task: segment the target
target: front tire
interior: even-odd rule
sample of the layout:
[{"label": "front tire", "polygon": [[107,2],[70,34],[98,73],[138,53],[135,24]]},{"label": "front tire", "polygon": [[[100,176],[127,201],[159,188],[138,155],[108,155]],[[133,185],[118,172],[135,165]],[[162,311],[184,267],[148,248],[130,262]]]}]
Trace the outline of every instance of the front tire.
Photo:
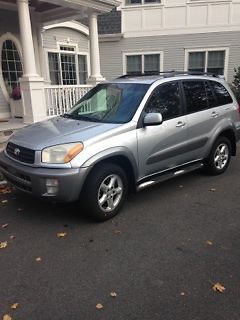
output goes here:
[{"label": "front tire", "polygon": [[99,221],[105,221],[113,217],[118,213],[126,199],[128,191],[128,181],[125,173],[121,167],[117,165],[110,163],[105,163],[96,166],[90,173],[87,179],[86,183],[83,188],[83,200],[86,205],[86,209],[93,218]]},{"label": "front tire", "polygon": [[205,167],[209,173],[213,175],[217,175],[221,174],[226,171],[229,165],[231,158],[232,151],[231,144],[231,143],[228,138],[227,138],[223,136],[217,139],[213,146],[209,156],[206,160],[205,165]]}]

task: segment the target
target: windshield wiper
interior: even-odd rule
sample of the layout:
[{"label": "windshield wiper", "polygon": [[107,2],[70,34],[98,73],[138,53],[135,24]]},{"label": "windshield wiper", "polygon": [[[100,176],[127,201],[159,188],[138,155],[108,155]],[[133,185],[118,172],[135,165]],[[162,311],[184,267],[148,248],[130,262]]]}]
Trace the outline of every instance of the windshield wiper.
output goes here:
[{"label": "windshield wiper", "polygon": [[75,118],[77,117],[71,114],[66,113],[62,115],[61,116],[61,117],[73,119],[77,119]]},{"label": "windshield wiper", "polygon": [[72,119],[76,120],[80,120],[92,122],[100,122],[100,120],[95,118],[93,118],[81,115],[77,115],[65,113],[66,114],[61,115],[61,117]]}]

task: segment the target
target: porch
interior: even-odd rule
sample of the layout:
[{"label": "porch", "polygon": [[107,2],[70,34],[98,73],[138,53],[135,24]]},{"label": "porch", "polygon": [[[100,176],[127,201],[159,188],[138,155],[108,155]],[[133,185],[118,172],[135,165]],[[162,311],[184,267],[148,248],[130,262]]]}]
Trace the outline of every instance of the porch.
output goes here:
[{"label": "porch", "polygon": [[[94,0],[64,0],[0,0],[0,9],[5,10],[11,10],[17,12],[19,25],[19,32],[20,40],[17,46],[22,64],[22,72],[21,77],[18,82],[21,89],[21,101],[23,112],[23,123],[28,124],[43,120],[50,116],[55,116],[66,112],[88,91],[95,85],[105,79],[101,76],[98,37],[97,18],[98,14],[110,11],[120,3],[116,0],[104,0],[100,1]],[[44,54],[42,34],[43,29],[68,21],[80,18],[88,18],[89,24],[89,70],[88,77],[85,84],[68,82],[61,85],[52,85],[49,77],[46,58]],[[6,85],[5,97],[9,104],[11,96],[7,89],[11,84],[7,77],[0,79],[2,86]],[[11,89],[15,88],[12,85]]]},{"label": "porch", "polygon": [[83,85],[81,86],[74,85],[70,86],[45,86],[46,108],[46,116],[48,117],[60,115],[65,113],[84,95],[92,88],[92,85]]}]

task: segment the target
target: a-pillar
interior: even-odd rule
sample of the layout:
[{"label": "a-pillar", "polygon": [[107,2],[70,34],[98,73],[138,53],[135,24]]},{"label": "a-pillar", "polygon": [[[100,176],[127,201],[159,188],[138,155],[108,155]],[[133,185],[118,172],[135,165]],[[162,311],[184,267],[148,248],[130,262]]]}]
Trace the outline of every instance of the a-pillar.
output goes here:
[{"label": "a-pillar", "polygon": [[98,31],[97,18],[97,14],[95,13],[90,13],[89,16],[89,30],[90,50],[90,61],[91,73],[88,79],[88,83],[92,84],[96,84],[100,82],[105,80],[101,74],[100,67],[100,59],[99,46]]},{"label": "a-pillar", "polygon": [[23,76],[20,80],[20,83],[22,94],[24,112],[24,123],[31,123],[40,121],[46,118],[46,105],[44,87],[44,79],[37,74],[32,32],[28,0],[17,0],[19,20],[20,31],[22,47],[23,51],[23,66],[24,72]]}]

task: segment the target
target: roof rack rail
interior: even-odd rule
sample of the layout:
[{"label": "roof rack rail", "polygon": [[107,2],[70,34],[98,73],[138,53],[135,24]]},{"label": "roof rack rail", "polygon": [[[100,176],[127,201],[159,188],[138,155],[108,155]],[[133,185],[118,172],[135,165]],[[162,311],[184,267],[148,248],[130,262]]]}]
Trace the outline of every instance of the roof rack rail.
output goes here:
[{"label": "roof rack rail", "polygon": [[171,71],[164,71],[160,72],[156,71],[143,73],[134,72],[130,73],[117,77],[117,79],[129,78],[133,77],[137,77],[152,76],[163,75],[167,74],[171,74],[175,71],[173,70]]},{"label": "roof rack rail", "polygon": [[172,71],[154,72],[139,73],[135,72],[123,75],[117,78],[117,79],[121,79],[134,77],[155,76],[159,75],[165,77],[170,77],[180,75],[205,75],[214,77],[219,78],[223,76],[219,75],[213,73],[196,71],[180,71],[170,70]]}]

